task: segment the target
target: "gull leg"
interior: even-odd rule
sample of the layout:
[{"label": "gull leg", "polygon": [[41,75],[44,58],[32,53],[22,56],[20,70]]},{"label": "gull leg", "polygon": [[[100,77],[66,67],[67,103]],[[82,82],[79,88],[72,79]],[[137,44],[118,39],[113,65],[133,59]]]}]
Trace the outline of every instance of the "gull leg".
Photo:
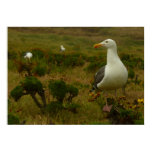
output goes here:
[{"label": "gull leg", "polygon": [[107,100],[106,99],[106,104],[103,108],[103,111],[106,112],[110,112],[112,107],[112,105],[108,106]]}]

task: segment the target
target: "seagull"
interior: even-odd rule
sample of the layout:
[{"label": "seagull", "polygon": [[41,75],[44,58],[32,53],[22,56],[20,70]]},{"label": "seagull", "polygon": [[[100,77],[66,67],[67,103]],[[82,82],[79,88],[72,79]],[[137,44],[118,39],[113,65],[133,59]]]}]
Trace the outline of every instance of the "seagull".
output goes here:
[{"label": "seagull", "polygon": [[[111,39],[107,39],[99,43],[94,45],[94,48],[98,48],[102,46],[106,48],[107,48],[107,64],[99,69],[99,71],[95,74],[93,86],[91,91],[99,89],[100,90],[115,90],[115,96],[116,94],[116,89],[122,88],[124,95],[125,93],[125,87],[127,82],[128,76],[128,72],[126,68],[120,59],[117,52],[117,46],[115,41]],[[104,106],[103,111],[107,111],[110,112],[111,108],[111,106],[108,106],[106,100],[106,106]]]},{"label": "seagull", "polygon": [[24,56],[24,58],[29,60],[29,62],[31,57],[32,59],[32,55],[33,56],[31,52],[27,52]]},{"label": "seagull", "polygon": [[60,52],[64,52],[65,50],[64,46],[62,44],[60,47]]}]

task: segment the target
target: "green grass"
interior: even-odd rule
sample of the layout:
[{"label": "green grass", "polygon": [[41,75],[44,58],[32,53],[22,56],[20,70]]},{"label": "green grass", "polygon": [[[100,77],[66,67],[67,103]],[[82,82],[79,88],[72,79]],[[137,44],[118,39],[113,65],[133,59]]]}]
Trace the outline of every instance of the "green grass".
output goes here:
[{"label": "green grass", "polygon": [[[127,95],[126,106],[127,106],[139,98],[144,98],[144,86],[143,88],[144,80],[144,29],[140,27],[125,28],[121,27],[118,28],[114,27],[90,28],[92,27],[82,28],[69,28],[65,27],[57,28],[39,28],[41,27],[33,28],[32,27],[26,28],[9,28],[8,29],[8,96],[9,98],[8,113],[16,117],[20,123],[25,122],[25,124],[97,124],[112,124],[111,120],[102,110],[103,105],[105,104],[104,95],[100,97],[94,102],[88,102],[89,98],[89,91],[91,88],[91,83],[95,73],[106,61],[106,48],[94,49],[93,46],[94,44],[102,41],[107,38],[114,39],[118,45],[118,53],[129,70],[134,72],[134,77],[129,78],[128,84],[126,88]],[[71,108],[71,110],[64,109],[59,111],[58,113],[52,116],[46,114],[42,114],[39,108],[35,104],[30,96],[28,95],[21,97],[17,103],[12,98],[10,92],[16,87],[20,81],[23,81],[25,73],[18,73],[16,67],[17,61],[21,61],[26,62],[23,57],[23,52],[33,51],[34,56],[31,61],[36,69],[34,71],[36,76],[43,84],[47,101],[47,104],[51,104],[51,101],[55,101],[49,92],[48,85],[50,80],[64,80],[67,84],[75,86],[79,89],[79,94],[73,99],[71,107],[64,100],[63,106]],[[143,124],[144,113],[143,108],[139,109],[142,114],[142,119],[134,121],[137,124]],[[63,53],[59,52],[61,43],[67,50]],[[114,97],[114,92],[109,90],[109,97]],[[139,84],[134,83],[137,74],[138,75]],[[118,96],[122,95],[121,91],[118,91]],[[40,100],[40,96],[36,97]],[[71,111],[77,111],[75,113]]]}]

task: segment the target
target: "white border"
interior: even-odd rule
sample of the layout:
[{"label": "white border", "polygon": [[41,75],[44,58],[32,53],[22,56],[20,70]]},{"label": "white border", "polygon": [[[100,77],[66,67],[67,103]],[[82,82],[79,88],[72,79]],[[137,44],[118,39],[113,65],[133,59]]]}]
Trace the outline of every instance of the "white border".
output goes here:
[{"label": "white border", "polygon": [[[147,151],[152,151],[151,140],[152,142],[152,103],[151,99],[152,85],[152,69],[151,65],[152,57],[151,50],[152,52],[152,25],[151,18],[152,10],[150,1],[138,0],[129,0],[125,1],[119,0],[111,1],[113,0],[101,1],[100,0],[86,1],[76,0],[78,1],[64,0],[60,1],[58,0],[54,1],[42,0],[44,1],[36,0],[21,0],[23,1],[15,0],[12,1],[6,0],[0,3],[0,76],[0,94],[1,98],[0,103],[0,151],[9,151],[13,152],[28,151],[67,151],[88,151],[112,151],[123,152],[136,151],[140,152]],[[68,126],[64,125],[58,126],[35,126],[31,125],[19,126],[8,126],[6,123],[7,108],[6,104],[7,98],[7,59],[6,61],[7,53],[7,26],[144,26],[145,28],[145,125],[141,126],[118,126],[114,125],[106,126],[108,125],[98,126],[80,125],[74,126],[72,125]]]}]

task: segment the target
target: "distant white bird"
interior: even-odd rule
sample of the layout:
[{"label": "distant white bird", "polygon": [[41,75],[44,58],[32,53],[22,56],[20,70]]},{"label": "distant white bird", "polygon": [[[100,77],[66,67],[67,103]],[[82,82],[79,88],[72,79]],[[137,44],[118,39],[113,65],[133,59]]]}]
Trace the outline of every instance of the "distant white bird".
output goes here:
[{"label": "distant white bird", "polygon": [[64,52],[65,50],[64,46],[62,44],[60,47],[60,52]]},{"label": "distant white bird", "polygon": [[27,52],[24,56],[24,58],[29,60],[29,62],[32,57],[33,56],[31,52]]}]

